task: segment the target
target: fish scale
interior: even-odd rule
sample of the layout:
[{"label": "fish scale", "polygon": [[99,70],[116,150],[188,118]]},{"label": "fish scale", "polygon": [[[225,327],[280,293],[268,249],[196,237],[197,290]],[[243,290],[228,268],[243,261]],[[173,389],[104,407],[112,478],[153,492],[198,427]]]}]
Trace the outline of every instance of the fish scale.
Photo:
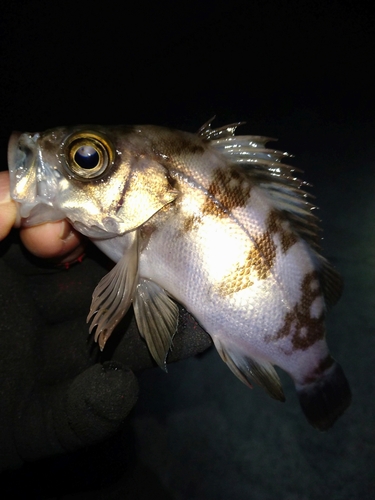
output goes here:
[{"label": "fish scale", "polygon": [[132,304],[139,330],[156,362],[164,369],[178,321],[178,303],[184,306],[211,336],[220,355],[235,375],[249,387],[255,381],[272,397],[281,401],[285,399],[274,364],[287,372],[293,379],[302,409],[311,425],[320,430],[327,430],[350,404],[351,396],[349,385],[341,367],[330,355],[325,339],[325,316],[327,307],[338,300],[342,287],[341,278],[319,251],[319,228],[305,183],[295,176],[295,170],[283,162],[288,154],[267,148],[268,137],[235,135],[238,123],[214,129],[209,121],[195,134],[150,125],[105,127],[99,126],[62,127],[35,134],[13,134],[9,146],[9,164],[12,196],[17,202],[24,227],[66,217],[76,229],[88,237],[117,264],[95,288],[88,320],[102,350],[118,323]]}]

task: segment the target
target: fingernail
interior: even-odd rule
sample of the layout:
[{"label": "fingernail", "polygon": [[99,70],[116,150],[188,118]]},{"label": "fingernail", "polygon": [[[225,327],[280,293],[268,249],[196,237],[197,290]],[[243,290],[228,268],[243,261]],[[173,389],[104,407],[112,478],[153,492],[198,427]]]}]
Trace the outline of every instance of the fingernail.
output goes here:
[{"label": "fingernail", "polygon": [[57,261],[57,265],[59,266],[63,266],[68,269],[71,265],[82,261],[85,256],[84,248],[83,245],[80,245],[70,253],[66,255],[65,256],[62,260],[58,259]]},{"label": "fingernail", "polygon": [[66,241],[73,235],[73,230],[71,225],[65,221],[62,221],[61,223],[59,237],[61,240],[65,242]]}]

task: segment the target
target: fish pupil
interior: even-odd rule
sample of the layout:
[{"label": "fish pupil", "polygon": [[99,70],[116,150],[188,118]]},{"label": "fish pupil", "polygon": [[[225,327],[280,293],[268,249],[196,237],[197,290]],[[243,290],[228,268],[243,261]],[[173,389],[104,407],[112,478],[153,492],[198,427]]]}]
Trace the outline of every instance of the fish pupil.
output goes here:
[{"label": "fish pupil", "polygon": [[99,160],[99,154],[95,148],[91,146],[82,146],[78,148],[74,156],[74,159],[78,166],[84,169],[92,169],[98,166]]}]

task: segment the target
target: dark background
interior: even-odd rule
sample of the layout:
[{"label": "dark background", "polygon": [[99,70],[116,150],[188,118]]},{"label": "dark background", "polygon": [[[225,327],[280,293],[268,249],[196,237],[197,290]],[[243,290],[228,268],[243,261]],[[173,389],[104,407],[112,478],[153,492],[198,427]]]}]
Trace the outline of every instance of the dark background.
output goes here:
[{"label": "dark background", "polygon": [[[138,498],[205,499],[279,499],[295,500],[375,498],[374,380],[375,236],[375,101],[374,94],[375,16],[369,1],[279,1],[275,0],[231,2],[127,2],[39,1],[11,1],[1,6],[0,21],[1,146],[2,169],[6,168],[6,143],[12,130],[40,131],[52,126],[83,123],[151,123],[195,131],[214,114],[218,125],[243,120],[247,122],[240,132],[279,137],[278,148],[294,153],[294,163],[305,171],[304,178],[313,184],[323,228],[325,253],[345,277],[345,294],[328,319],[328,341],[333,355],[340,360],[353,389],[353,405],[328,433],[320,433],[306,425],[289,379],[283,377],[288,402],[280,406],[256,389],[251,392],[236,380],[212,349],[204,356],[171,365],[168,376],[154,369],[141,376],[141,398],[130,419],[130,429],[122,443],[40,464],[15,472],[11,479],[28,487],[28,494],[40,499],[128,498],[120,473],[111,475],[105,464],[115,462],[117,473],[128,459],[123,450],[128,446],[134,451],[135,479],[139,483]],[[47,489],[39,480],[42,473],[53,479],[55,486]]]}]

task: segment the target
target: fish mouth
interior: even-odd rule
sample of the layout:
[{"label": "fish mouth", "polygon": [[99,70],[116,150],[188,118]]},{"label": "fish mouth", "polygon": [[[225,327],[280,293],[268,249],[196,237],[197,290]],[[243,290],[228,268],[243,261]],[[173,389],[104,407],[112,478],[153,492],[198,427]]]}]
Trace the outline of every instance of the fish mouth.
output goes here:
[{"label": "fish mouth", "polygon": [[12,164],[12,168],[15,164],[16,160],[14,154],[18,148],[18,145],[19,139],[22,134],[22,133],[17,131],[13,131],[9,139],[8,146],[8,160],[9,168]]},{"label": "fish mouth", "polygon": [[13,132],[9,140],[8,149],[8,164],[10,175],[10,185],[11,195],[14,200],[21,202],[27,201],[31,202],[35,201],[36,194],[35,161],[37,153],[35,140],[33,140],[32,134],[16,132]]},{"label": "fish mouth", "polygon": [[11,134],[8,146],[8,165],[10,177],[10,193],[12,198],[19,203],[19,214],[22,219],[22,226],[31,226],[41,224],[45,222],[60,220],[65,218],[64,213],[54,206],[54,200],[56,196],[57,188],[56,175],[53,168],[43,161],[41,152],[38,143],[39,133],[21,133],[16,131]]}]

